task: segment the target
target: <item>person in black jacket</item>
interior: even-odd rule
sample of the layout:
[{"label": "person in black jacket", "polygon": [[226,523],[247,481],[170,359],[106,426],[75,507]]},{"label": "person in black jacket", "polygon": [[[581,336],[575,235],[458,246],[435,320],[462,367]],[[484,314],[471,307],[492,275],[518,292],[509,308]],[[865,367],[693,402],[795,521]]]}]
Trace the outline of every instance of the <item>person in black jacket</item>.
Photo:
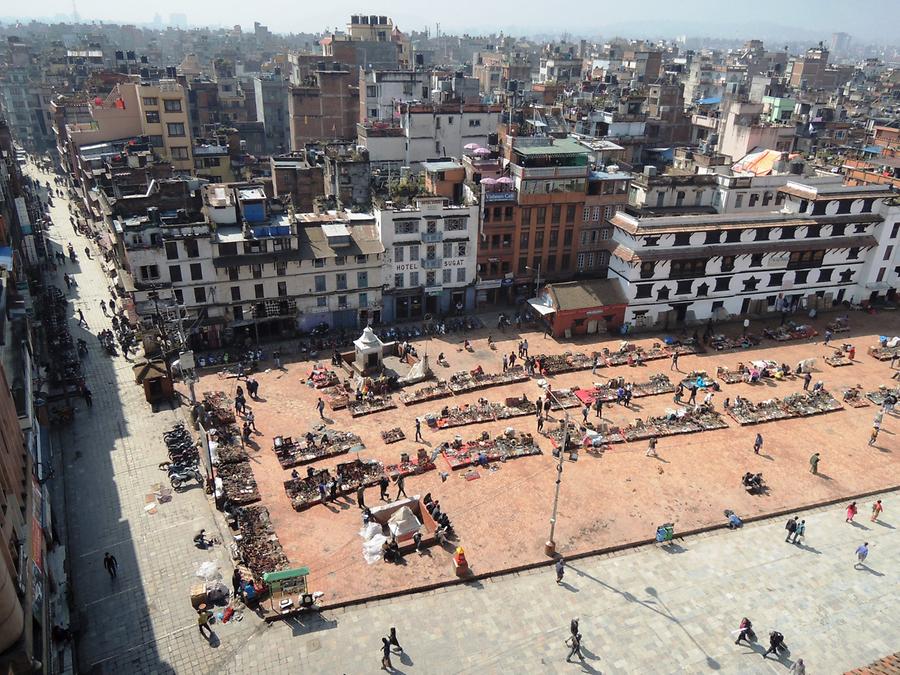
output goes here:
[{"label": "person in black jacket", "polygon": [[763,654],[763,658],[766,658],[768,654],[773,653],[778,657],[778,650],[784,649],[784,636],[780,633],[776,631],[772,631],[770,634],[768,650]]}]

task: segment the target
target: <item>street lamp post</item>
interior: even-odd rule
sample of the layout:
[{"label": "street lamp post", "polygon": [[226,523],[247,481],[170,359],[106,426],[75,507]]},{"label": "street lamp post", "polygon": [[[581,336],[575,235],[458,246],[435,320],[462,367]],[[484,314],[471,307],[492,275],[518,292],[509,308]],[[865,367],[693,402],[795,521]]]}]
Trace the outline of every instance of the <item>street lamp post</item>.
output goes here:
[{"label": "street lamp post", "polygon": [[564,458],[568,445],[567,441],[569,432],[569,413],[563,408],[555,394],[549,389],[547,395],[553,398],[563,411],[564,417],[563,431],[559,451],[559,457],[556,472],[555,491],[553,504],[552,515],[550,521],[550,531],[548,539],[545,543],[545,554],[550,557],[554,557],[556,552],[555,529],[557,518]]}]

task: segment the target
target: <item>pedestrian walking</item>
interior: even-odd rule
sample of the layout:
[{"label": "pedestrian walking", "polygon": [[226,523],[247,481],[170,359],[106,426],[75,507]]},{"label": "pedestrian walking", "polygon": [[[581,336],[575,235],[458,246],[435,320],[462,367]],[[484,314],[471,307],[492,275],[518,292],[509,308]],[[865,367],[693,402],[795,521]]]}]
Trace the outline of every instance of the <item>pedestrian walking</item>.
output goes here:
[{"label": "pedestrian walking", "polygon": [[255,416],[251,409],[247,409],[246,417],[246,421],[249,427],[256,433],[260,433],[255,425]]},{"label": "pedestrian walking", "polygon": [[421,422],[419,418],[415,418],[415,442],[424,442],[421,432]]},{"label": "pedestrian walking", "polygon": [[280,370],[282,369],[282,365],[280,351],[276,350],[273,353],[273,358],[275,365],[276,369]]},{"label": "pedestrian walking", "polygon": [[680,372],[678,365],[679,353],[675,352],[672,356],[672,358],[670,370],[674,370]]},{"label": "pedestrian walking", "polygon": [[581,633],[576,633],[575,635],[571,635],[566,641],[566,645],[570,647],[570,651],[566,658],[566,662],[570,662],[572,657],[577,655],[582,662],[584,661],[584,657],[581,651]]},{"label": "pedestrian walking", "polygon": [[763,655],[763,658],[767,658],[768,654],[773,653],[778,657],[778,650],[782,649],[784,642],[784,637],[779,631],[771,631],[769,639],[769,647]]},{"label": "pedestrian walking", "polygon": [[408,497],[405,491],[405,479],[403,475],[399,474],[396,479],[397,491],[397,495],[396,499],[400,499],[401,493],[404,497]]},{"label": "pedestrian walking", "polygon": [[810,472],[816,476],[818,473],[818,466],[820,459],[820,453],[816,452],[809,458]]},{"label": "pedestrian walking", "polygon": [[391,627],[388,638],[390,643],[394,648],[395,646],[400,653],[404,651],[398,640],[396,631],[396,627]]},{"label": "pedestrian walking", "polygon": [[506,372],[508,368],[508,357],[504,354],[502,361],[502,372]]},{"label": "pedestrian walking", "polygon": [[101,299],[100,303],[100,307],[102,312],[106,317],[107,315],[107,308],[105,300]]},{"label": "pedestrian walking", "polygon": [[324,419],[324,412],[325,404],[322,398],[320,397],[317,402],[316,406],[321,419]]},{"label": "pedestrian walking", "polygon": [[806,372],[803,379],[804,383],[803,386],[803,390],[808,390],[810,384],[812,379],[812,376],[810,372]]},{"label": "pedestrian walking", "polygon": [[570,623],[570,635],[577,635],[579,632],[579,618],[573,618]]},{"label": "pedestrian walking", "polygon": [[900,352],[895,351],[895,352],[892,356],[890,362],[890,368],[893,369],[895,368],[895,364],[898,359],[900,359]]},{"label": "pedestrian walking", "polygon": [[382,641],[382,664],[381,669],[389,671],[394,669],[393,668],[390,658],[391,652],[391,644],[389,639],[383,636]]},{"label": "pedestrian walking", "polygon": [[759,454],[760,450],[763,445],[763,438],[760,433],[757,433],[755,439],[754,446],[754,450],[755,454]]},{"label": "pedestrian walking", "polygon": [[852,523],[854,518],[858,511],[855,500],[847,506],[846,511],[846,517],[845,522]]},{"label": "pedestrian walking", "polygon": [[872,506],[872,515],[870,519],[873,522],[877,522],[879,517],[883,510],[882,500],[878,499]]},{"label": "pedestrian walking", "polygon": [[112,555],[106,551],[103,562],[104,567],[109,574],[112,579],[117,578],[117,570],[118,566],[117,559]]},{"label": "pedestrian walking", "polygon": [[793,538],[792,543],[796,544],[800,544],[800,538],[805,536],[805,520],[802,520],[798,523],[797,523]]},{"label": "pedestrian walking", "polygon": [[880,429],[880,424],[877,422],[874,423],[868,444],[870,446],[874,445],[879,433]]},{"label": "pedestrian walking", "polygon": [[658,457],[656,449],[658,440],[656,437],[652,437],[649,439],[648,448],[645,455],[648,457]]},{"label": "pedestrian walking", "polygon": [[366,509],[365,498],[365,485],[360,485],[357,489],[357,504],[360,509]]},{"label": "pedestrian walking", "polygon": [[540,410],[537,419],[537,430],[540,434],[541,433],[544,425],[544,417],[540,414]]},{"label": "pedestrian walking", "polygon": [[82,395],[85,401],[88,408],[92,408],[92,393],[90,389],[84,386],[82,390]]},{"label": "pedestrian walking", "polygon": [[84,317],[82,309],[79,308],[77,311],[78,317],[78,322],[79,326],[83,326],[88,329],[88,324],[85,318]]},{"label": "pedestrian walking", "polygon": [[806,675],[806,670],[804,662],[802,658],[797,659],[791,667],[789,671],[790,675]]},{"label": "pedestrian walking", "polygon": [[586,403],[583,407],[582,412],[583,422],[586,426],[588,420],[588,416],[590,411],[590,408]]},{"label": "pedestrian walking", "polygon": [[833,335],[832,331],[830,330],[826,330],[824,334],[824,336],[823,345],[827,346]]},{"label": "pedestrian walking", "polygon": [[690,395],[687,401],[688,405],[692,405],[696,403],[697,387],[695,384],[690,384]]},{"label": "pedestrian walking", "polygon": [[598,395],[594,402],[594,406],[596,413],[596,418],[602,418],[602,411],[603,403],[601,398]]},{"label": "pedestrian walking", "polygon": [[389,486],[390,481],[386,475],[381,475],[383,476],[379,479],[380,497],[381,501],[389,501],[389,496],[387,490]]},{"label": "pedestrian walking", "polygon": [[798,519],[797,515],[789,519],[786,524],[785,527],[788,533],[786,537],[785,542],[789,542],[793,536],[796,530]]},{"label": "pedestrian walking", "polygon": [[544,414],[545,416],[549,415],[549,412],[551,407],[551,403],[550,396],[548,395],[544,402]]},{"label": "pedestrian walking", "polygon": [[593,366],[591,372],[591,376],[595,376],[599,367],[601,363],[599,355],[595,355],[593,362]]},{"label": "pedestrian walking", "polygon": [[559,584],[562,582],[565,570],[565,563],[564,558],[560,557],[555,564],[556,579],[556,583]]},{"label": "pedestrian walking", "polygon": [[205,604],[201,604],[198,609],[198,613],[197,622],[199,631],[201,635],[204,635],[204,628],[208,633],[208,637],[212,637],[213,632],[209,623],[212,616],[212,612],[209,612]]},{"label": "pedestrian walking", "polygon": [[527,338],[526,337],[523,341],[523,354],[527,359],[528,355],[528,351],[529,347]]},{"label": "pedestrian walking", "polygon": [[866,542],[860,546],[856,549],[857,563],[853,564],[855,568],[860,566],[864,564],[867,557],[869,551],[868,546],[868,542]]},{"label": "pedestrian walking", "polygon": [[738,636],[734,643],[737,645],[743,640],[750,644],[750,640],[749,637],[754,634],[752,628],[752,623],[750,619],[746,617],[743,617],[739,625]]}]

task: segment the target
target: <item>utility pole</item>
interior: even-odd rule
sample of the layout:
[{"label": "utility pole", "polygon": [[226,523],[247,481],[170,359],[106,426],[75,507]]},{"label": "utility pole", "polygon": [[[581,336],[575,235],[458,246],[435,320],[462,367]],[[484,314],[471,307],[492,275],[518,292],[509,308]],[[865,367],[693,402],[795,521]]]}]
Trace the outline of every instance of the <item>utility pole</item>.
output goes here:
[{"label": "utility pole", "polygon": [[545,554],[549,557],[554,557],[556,553],[555,530],[558,512],[558,506],[565,453],[568,449],[569,421],[569,413],[563,407],[551,389],[546,392],[560,407],[563,411],[564,417],[563,432],[559,449],[559,456],[556,472],[555,491],[553,504],[552,515],[550,521],[550,531],[548,540],[545,543]]}]

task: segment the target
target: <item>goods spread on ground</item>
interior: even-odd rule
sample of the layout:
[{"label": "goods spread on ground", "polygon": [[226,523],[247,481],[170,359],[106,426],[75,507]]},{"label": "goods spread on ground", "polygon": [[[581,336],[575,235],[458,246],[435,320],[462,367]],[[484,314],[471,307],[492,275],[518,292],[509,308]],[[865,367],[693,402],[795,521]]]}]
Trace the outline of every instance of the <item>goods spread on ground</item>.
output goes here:
[{"label": "goods spread on ground", "polygon": [[493,438],[485,431],[478,439],[465,442],[458,437],[452,442],[445,446],[441,453],[451,469],[456,470],[472,465],[481,466],[494,462],[541,454],[541,450],[530,433],[508,431]]},{"label": "goods spread on ground", "polygon": [[890,339],[885,336],[881,336],[878,345],[873,346],[868,349],[868,354],[879,360],[890,360],[896,356],[900,356],[900,336],[896,336]]},{"label": "goods spread on ground", "polygon": [[823,360],[829,365],[833,367],[839,367],[852,365],[854,363],[845,352],[837,350],[832,355],[826,356]]},{"label": "goods spread on ground", "polygon": [[376,460],[355,460],[347,463],[338,464],[333,474],[329,469],[319,470],[308,467],[306,476],[299,476],[284,482],[284,488],[295,510],[300,511],[322,502],[323,490],[326,499],[330,499],[332,494],[339,496],[355,493],[360,485],[369,486],[376,484],[384,472],[382,464]]},{"label": "goods spread on ground", "polygon": [[347,407],[353,417],[359,417],[384,411],[397,408],[390,395],[367,395],[359,400],[353,400],[348,403]]},{"label": "goods spread on ground", "polygon": [[842,402],[856,408],[867,407],[869,404],[863,393],[861,384],[853,387],[846,387],[842,389]]},{"label": "goods spread on ground", "polygon": [[778,341],[786,341],[811,338],[819,334],[812,326],[803,324],[797,325],[791,322],[775,329],[765,329],[763,332],[765,337]]},{"label": "goods spread on ground", "polygon": [[400,459],[399,463],[384,466],[384,472],[390,477],[395,478],[400,475],[404,476],[420,474],[434,469],[435,466],[428,452],[423,448],[418,448],[416,457],[412,457],[407,453],[401,453]]},{"label": "goods spread on ground", "polygon": [[236,426],[232,425],[228,425],[210,431],[210,452],[214,464],[232,464],[240,462],[246,462],[249,458],[247,453],[241,444],[239,432]]},{"label": "goods spread on ground", "polygon": [[249,504],[260,500],[260,495],[254,475],[249,463],[245,461],[231,464],[221,464],[216,471],[216,479],[221,481],[225,497],[233,503],[239,505]]},{"label": "goods spread on ground", "polygon": [[449,382],[449,388],[455,395],[491,387],[527,381],[529,377],[522,366],[517,366],[508,369],[504,372],[493,374],[484,374],[483,367],[479,366],[471,371],[460,371],[451,376]]},{"label": "goods spread on ground", "polygon": [[547,375],[553,375],[581,370],[590,369],[593,367],[594,360],[589,354],[566,352],[562,354],[550,355],[541,354],[535,357],[535,363],[537,372]]},{"label": "goods spread on ground", "polygon": [[381,433],[382,440],[387,444],[395,443],[405,439],[405,433],[398,427],[387,430],[382,430]]},{"label": "goods spread on ground", "polygon": [[233,400],[227,397],[225,393],[221,391],[203,392],[203,408],[209,419],[209,426],[220,427],[226,426],[232,424],[236,421],[235,414],[233,407]]},{"label": "goods spread on ground", "polygon": [[782,399],[774,398],[757,403],[753,403],[742,397],[736,397],[732,405],[728,410],[729,415],[741,425],[755,424],[785,419],[810,416],[840,410],[844,408],[825,388],[817,391],[805,391],[794,393]]},{"label": "goods spread on ground", "polygon": [[552,395],[548,394],[551,402],[551,409],[556,411],[564,409],[579,407],[583,405],[579,397],[576,393],[577,389],[556,389],[552,391]]},{"label": "goods spread on ground", "polygon": [[238,546],[243,562],[253,573],[257,579],[262,579],[263,574],[288,568],[289,562],[282,549],[280,542],[270,521],[268,510],[264,506],[245,506],[238,510],[237,520],[240,532]]},{"label": "goods spread on ground", "polygon": [[[590,421],[587,425],[577,425],[569,423],[569,436],[572,447],[601,448],[609,444],[624,443],[625,438],[620,427],[608,423],[602,420]],[[544,435],[550,439],[554,449],[559,448],[562,442],[564,424],[560,423],[556,428],[545,430]]]},{"label": "goods spread on ground", "polygon": [[890,396],[896,399],[900,400],[900,385],[892,387],[882,385],[878,390],[866,393],[866,397],[875,404],[880,406],[884,404],[886,398]]},{"label": "goods spread on ground", "polygon": [[732,337],[721,334],[712,335],[709,340],[709,346],[716,351],[721,351],[741,349],[746,349],[760,344],[761,338],[754,334],[748,333],[737,337]]},{"label": "goods spread on ground", "polygon": [[524,396],[507,398],[503,403],[486,401],[486,399],[481,399],[475,404],[459,406],[445,406],[439,412],[429,413],[424,416],[428,426],[441,429],[488,422],[526,415],[533,415],[536,411],[535,402],[529,400]]},{"label": "goods spread on ground", "polygon": [[354,433],[331,428],[321,425],[310,431],[301,439],[294,439],[289,436],[276,436],[273,440],[273,450],[276,454],[280,464],[284,469],[351,452],[358,452],[365,447],[359,436]]},{"label": "goods spread on ground", "polygon": [[332,410],[340,410],[346,408],[353,393],[348,384],[344,383],[323,388],[321,394]]},{"label": "goods spread on ground", "polygon": [[715,380],[704,370],[692,370],[682,379],[681,384],[686,388],[693,386],[699,389],[705,389],[713,386]]},{"label": "goods spread on ground", "polygon": [[749,383],[755,383],[764,378],[771,378],[777,380],[781,380],[785,378],[786,363],[781,365],[771,360],[754,360],[747,364],[740,362],[734,370],[721,366],[717,367],[717,378],[729,385],[742,382]]},{"label": "goods spread on ground", "polygon": [[827,324],[826,329],[834,334],[846,332],[850,331],[849,322],[849,316],[835,317],[835,319]]},{"label": "goods spread on ground", "polygon": [[411,405],[422,402],[448,397],[454,395],[445,379],[436,382],[409,392],[405,391],[399,394],[399,400],[406,405]]},{"label": "goods spread on ground", "polygon": [[637,441],[643,439],[727,428],[727,424],[719,413],[710,406],[706,405],[692,407],[683,407],[676,410],[668,410],[665,415],[657,417],[650,417],[645,420],[637,419],[625,428],[622,433],[627,441]]},{"label": "goods spread on ground", "polygon": [[[573,395],[578,399],[578,405],[587,405],[592,406],[598,398],[604,402],[614,402],[618,400],[620,387],[624,392],[629,383],[625,382],[625,378],[612,378],[601,386],[596,386],[589,389],[575,389]],[[667,374],[660,373],[650,377],[649,381],[630,384],[632,397],[637,398],[671,393],[676,391]]]},{"label": "goods spread on ground", "polygon": [[323,389],[334,386],[339,384],[339,376],[333,371],[317,363],[310,372],[306,381],[308,385],[318,389]]}]

